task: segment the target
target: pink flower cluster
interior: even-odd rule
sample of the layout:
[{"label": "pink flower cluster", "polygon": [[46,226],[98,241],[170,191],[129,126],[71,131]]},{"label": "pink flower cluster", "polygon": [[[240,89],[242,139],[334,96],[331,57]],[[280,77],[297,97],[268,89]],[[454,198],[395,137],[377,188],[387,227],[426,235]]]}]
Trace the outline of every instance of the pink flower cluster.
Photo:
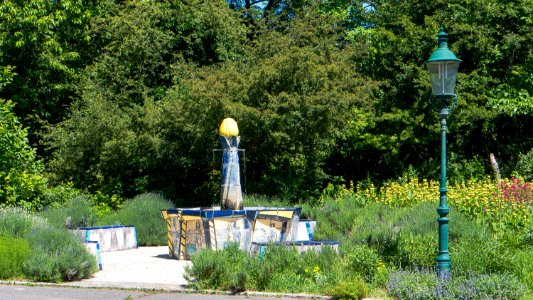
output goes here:
[{"label": "pink flower cluster", "polygon": [[516,202],[524,204],[530,204],[532,200],[533,192],[533,188],[528,182],[522,183],[519,178],[512,177],[510,182],[503,180],[501,180],[498,186],[498,192],[494,192],[493,195],[498,197],[502,197],[505,201],[512,202]]}]

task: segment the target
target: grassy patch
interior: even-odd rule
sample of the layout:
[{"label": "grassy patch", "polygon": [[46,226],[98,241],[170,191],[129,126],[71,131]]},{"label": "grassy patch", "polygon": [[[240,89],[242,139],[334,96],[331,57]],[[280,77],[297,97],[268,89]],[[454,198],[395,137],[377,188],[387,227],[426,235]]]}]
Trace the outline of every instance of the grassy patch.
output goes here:
[{"label": "grassy patch", "polygon": [[21,238],[7,237],[0,237],[0,279],[7,279],[19,277],[23,276],[22,268],[24,263],[29,257],[31,253],[31,249],[29,243],[25,240]]}]

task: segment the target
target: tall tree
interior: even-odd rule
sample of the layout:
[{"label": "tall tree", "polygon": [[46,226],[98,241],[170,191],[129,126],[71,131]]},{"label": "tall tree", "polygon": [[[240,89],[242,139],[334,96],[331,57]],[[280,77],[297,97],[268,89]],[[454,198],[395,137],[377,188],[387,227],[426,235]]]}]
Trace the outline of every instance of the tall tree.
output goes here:
[{"label": "tall tree", "polygon": [[88,51],[91,40],[87,33],[88,22],[106,6],[107,0],[93,0],[89,1],[75,0],[64,0],[60,1],[40,0],[25,1],[5,0],[0,5],[0,67],[11,72],[11,76],[9,81],[0,92],[0,98],[9,99],[16,103],[15,112],[29,128],[33,138],[43,122],[57,123],[66,115],[66,109],[76,96],[75,83],[79,72],[91,58]]}]

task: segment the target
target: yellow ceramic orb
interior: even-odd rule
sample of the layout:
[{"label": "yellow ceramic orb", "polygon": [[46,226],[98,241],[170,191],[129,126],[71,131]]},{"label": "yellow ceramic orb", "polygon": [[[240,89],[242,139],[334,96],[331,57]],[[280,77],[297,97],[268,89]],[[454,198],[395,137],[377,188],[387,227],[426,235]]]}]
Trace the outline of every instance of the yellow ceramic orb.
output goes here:
[{"label": "yellow ceramic orb", "polygon": [[238,128],[236,121],[231,118],[228,118],[224,119],[220,127],[219,132],[220,135],[229,138],[233,136],[238,136],[239,133]]}]

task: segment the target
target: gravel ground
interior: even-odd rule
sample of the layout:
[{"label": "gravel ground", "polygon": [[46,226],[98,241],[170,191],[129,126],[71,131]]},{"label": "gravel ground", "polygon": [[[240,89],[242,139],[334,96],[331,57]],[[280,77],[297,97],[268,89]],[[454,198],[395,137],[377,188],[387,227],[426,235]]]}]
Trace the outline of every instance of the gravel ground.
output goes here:
[{"label": "gravel ground", "polygon": [[184,267],[192,262],[174,259],[169,255],[167,246],[159,247],[140,247],[136,249],[101,253],[102,263],[103,269],[94,274],[92,278],[86,279],[81,281],[65,283],[64,285],[92,287],[144,288],[151,289],[178,290],[183,289],[187,282],[183,277],[184,271]]}]

